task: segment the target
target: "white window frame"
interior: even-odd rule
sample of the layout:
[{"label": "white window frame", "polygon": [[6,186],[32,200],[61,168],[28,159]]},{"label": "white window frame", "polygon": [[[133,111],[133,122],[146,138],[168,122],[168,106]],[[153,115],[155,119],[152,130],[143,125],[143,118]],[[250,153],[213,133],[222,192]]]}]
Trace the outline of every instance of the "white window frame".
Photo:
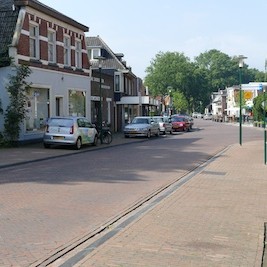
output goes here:
[{"label": "white window frame", "polygon": [[[48,61],[54,63],[56,63],[56,32],[54,30],[50,29],[48,31]],[[50,36],[52,36],[51,40],[50,37]]]},{"label": "white window frame", "polygon": [[101,57],[101,49],[99,48],[91,48],[87,49],[88,53],[88,57],[90,61],[91,61],[95,60],[95,62],[100,55]]},{"label": "white window frame", "polygon": [[[40,54],[39,37],[39,26],[37,23],[31,22],[30,21],[29,28],[29,53],[30,57],[36,59],[40,59]],[[31,29],[35,30],[32,33]]]},{"label": "white window frame", "polygon": [[101,56],[101,52],[99,48],[93,48],[91,51],[91,58],[92,60],[96,60],[97,57]]},{"label": "white window frame", "polygon": [[119,92],[123,93],[124,91],[124,74],[121,72],[115,72],[114,75],[114,92]]},{"label": "white window frame", "polygon": [[75,42],[75,67],[78,68],[82,68],[82,43],[80,39],[76,39]]},{"label": "white window frame", "polygon": [[71,40],[69,35],[64,35],[64,65],[67,66],[71,66]]}]

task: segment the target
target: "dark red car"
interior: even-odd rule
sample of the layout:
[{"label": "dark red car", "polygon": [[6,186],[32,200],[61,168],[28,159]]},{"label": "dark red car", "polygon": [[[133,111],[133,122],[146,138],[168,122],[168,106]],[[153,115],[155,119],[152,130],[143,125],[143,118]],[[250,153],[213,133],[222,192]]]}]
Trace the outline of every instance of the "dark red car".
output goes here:
[{"label": "dark red car", "polygon": [[191,124],[188,118],[184,116],[172,116],[171,120],[172,124],[172,127],[173,131],[190,131],[190,128]]}]

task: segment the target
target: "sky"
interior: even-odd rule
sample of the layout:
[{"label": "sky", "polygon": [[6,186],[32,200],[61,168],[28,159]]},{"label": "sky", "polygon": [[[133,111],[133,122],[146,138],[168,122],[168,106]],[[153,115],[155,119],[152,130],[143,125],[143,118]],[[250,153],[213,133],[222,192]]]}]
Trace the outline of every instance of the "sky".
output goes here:
[{"label": "sky", "polygon": [[95,36],[99,35],[114,53],[123,53],[125,61],[135,75],[143,79],[146,75],[146,69],[159,52],[177,52],[182,53],[193,61],[195,57],[214,48],[232,57],[242,55],[247,57],[245,63],[251,68],[255,68],[261,71],[265,71],[265,60],[267,56],[267,0],[164,0],[131,0],[127,1],[119,0],[38,0],[44,4],[53,8],[79,22],[89,27],[89,32],[85,33],[86,36]]}]

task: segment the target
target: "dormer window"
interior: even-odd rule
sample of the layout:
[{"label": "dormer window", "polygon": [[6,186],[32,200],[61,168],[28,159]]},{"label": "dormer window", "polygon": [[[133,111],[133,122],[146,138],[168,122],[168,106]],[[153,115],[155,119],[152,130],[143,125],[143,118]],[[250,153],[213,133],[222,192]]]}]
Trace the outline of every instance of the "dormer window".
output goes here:
[{"label": "dormer window", "polygon": [[87,50],[89,51],[88,52],[89,60],[97,60],[95,59],[101,56],[101,49],[99,48],[91,48]]}]

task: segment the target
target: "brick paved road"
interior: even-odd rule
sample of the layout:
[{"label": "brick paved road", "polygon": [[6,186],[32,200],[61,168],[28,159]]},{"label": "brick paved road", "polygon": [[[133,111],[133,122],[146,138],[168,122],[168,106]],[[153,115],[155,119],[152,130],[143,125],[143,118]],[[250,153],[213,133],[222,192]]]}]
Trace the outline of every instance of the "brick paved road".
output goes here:
[{"label": "brick paved road", "polygon": [[267,220],[267,166],[263,164],[263,145],[261,141],[245,143],[242,147],[235,145],[210,164],[202,171],[173,194],[159,204],[144,216],[140,218],[90,254],[74,266],[91,267],[115,266],[122,267],[133,267],[142,266],[146,267],[183,266],[212,267],[261,266],[263,243],[264,224]]},{"label": "brick paved road", "polygon": [[[54,252],[56,248],[60,249],[64,240],[69,240],[68,233],[75,233],[74,237],[81,236],[88,231],[83,227],[90,222],[90,229],[99,222],[98,218],[94,221],[91,220],[90,212],[83,203],[91,200],[85,197],[88,190],[94,190],[93,183],[89,184],[85,187],[81,180],[73,181],[73,177],[69,174],[62,176],[59,168],[58,173],[59,182],[52,183],[50,178],[45,170],[46,164],[41,165],[44,169],[40,168],[41,171],[35,170],[35,177],[31,177],[29,168],[22,165],[13,170],[13,176],[14,182],[5,179],[5,171],[1,172],[1,179],[2,181],[0,189],[4,194],[0,192],[0,205],[1,209],[0,216],[1,231],[0,236],[1,255],[0,260],[0,266],[28,266],[32,259],[41,259],[46,255],[50,255]],[[28,158],[45,157],[44,153],[50,153],[55,152],[61,154],[60,150],[55,150],[32,149],[29,154],[20,152],[19,160],[22,161]],[[206,132],[198,132],[187,135],[189,139],[179,138],[185,142],[182,147],[187,148],[192,141],[197,142]],[[147,170],[139,171],[136,177],[147,177],[151,175],[159,178],[156,170]],[[196,154],[204,158],[203,147],[205,144],[201,140],[195,147]],[[121,179],[120,184],[128,189],[124,193],[131,187],[137,186],[137,183],[124,183]],[[164,167],[164,170],[175,163],[169,160],[168,164],[155,166],[156,169]],[[171,172],[168,173],[168,179],[172,180],[174,176],[181,175],[175,169],[171,177]],[[108,192],[114,183],[106,183],[103,193]],[[147,152],[147,148],[144,144],[139,150],[140,154]],[[21,179],[19,174],[29,172],[29,177]],[[151,160],[156,162],[156,158],[160,159],[162,155],[162,150],[158,150],[159,155]],[[105,174],[109,178],[113,177],[106,167]],[[132,199],[128,199],[129,203],[133,202],[138,196],[133,194]],[[138,160],[142,167],[146,166],[141,157]],[[96,198],[95,200],[103,199],[103,204],[105,204],[105,196]],[[118,210],[113,211],[115,213],[122,209],[119,202],[117,206]],[[3,161],[8,161],[10,157],[3,157]],[[71,171],[71,165],[67,163],[66,167]],[[94,217],[98,215],[97,210],[94,210]],[[73,194],[74,184],[77,195]],[[141,190],[145,190],[143,181]],[[176,159],[176,161],[182,161],[184,158]],[[16,159],[13,153],[13,163]],[[193,139],[195,133],[198,138]],[[40,182],[36,182],[36,178],[40,179]],[[192,195],[195,193],[190,191],[188,192]],[[51,203],[53,203],[53,209],[51,209]],[[111,212],[107,217],[112,216]],[[130,161],[128,167],[131,168]],[[38,229],[39,225],[43,227]],[[190,155],[184,151],[186,155]],[[109,264],[108,260],[105,264]],[[39,210],[38,214],[35,212]]]}]

